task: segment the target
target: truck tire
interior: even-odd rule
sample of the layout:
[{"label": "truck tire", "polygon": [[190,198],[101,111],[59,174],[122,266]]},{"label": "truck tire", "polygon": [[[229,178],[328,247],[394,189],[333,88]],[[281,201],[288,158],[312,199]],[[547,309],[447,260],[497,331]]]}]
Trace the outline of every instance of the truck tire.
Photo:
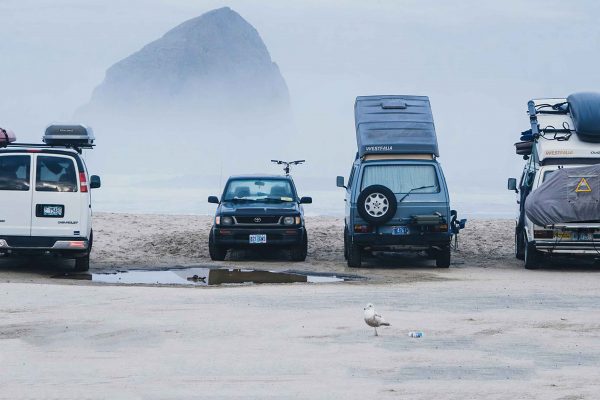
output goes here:
[{"label": "truck tire", "polygon": [[360,268],[362,265],[362,256],[363,248],[349,241],[348,250],[348,256],[347,263],[348,267],[353,268]]},{"label": "truck tire", "polygon": [[212,232],[209,236],[209,253],[211,260],[216,261],[223,261],[225,258],[227,254],[227,249],[220,246],[215,243],[213,237],[213,236]]},{"label": "truck tire", "polygon": [[525,242],[523,232],[522,232],[517,229],[516,228],[515,235],[515,257],[520,260],[524,260],[525,255],[524,242]]},{"label": "truck tire", "polygon": [[86,256],[78,258],[75,259],[75,265],[74,270],[77,272],[85,272],[89,271],[90,257],[89,252]]},{"label": "truck tire", "polygon": [[530,270],[537,269],[538,267],[541,256],[533,244],[528,242],[525,247],[524,254],[524,264],[525,268]]},{"label": "truck tire", "polygon": [[451,257],[451,250],[449,246],[443,248],[437,252],[435,260],[436,260],[436,267],[441,268],[448,268],[450,267]]},{"label": "truck tire", "polygon": [[381,225],[392,219],[396,212],[397,208],[397,199],[393,192],[388,188],[382,185],[371,185],[364,189],[359,195],[357,201],[357,209],[360,216],[366,221],[374,225]]},{"label": "truck tire", "polygon": [[304,232],[302,243],[298,245],[292,247],[290,251],[290,254],[292,261],[299,262],[305,261],[307,256],[308,246],[308,240],[306,232]]}]

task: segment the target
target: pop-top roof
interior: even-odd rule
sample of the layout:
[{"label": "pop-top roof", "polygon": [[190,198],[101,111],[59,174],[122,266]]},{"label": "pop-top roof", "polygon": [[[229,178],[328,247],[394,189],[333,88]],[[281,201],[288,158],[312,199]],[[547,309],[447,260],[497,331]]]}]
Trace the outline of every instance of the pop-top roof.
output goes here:
[{"label": "pop-top roof", "polygon": [[383,96],[360,96],[356,98],[355,107],[355,114],[356,136],[359,155],[387,153],[388,154],[432,154],[439,157],[438,146],[430,103],[427,96],[393,95],[385,95]]}]

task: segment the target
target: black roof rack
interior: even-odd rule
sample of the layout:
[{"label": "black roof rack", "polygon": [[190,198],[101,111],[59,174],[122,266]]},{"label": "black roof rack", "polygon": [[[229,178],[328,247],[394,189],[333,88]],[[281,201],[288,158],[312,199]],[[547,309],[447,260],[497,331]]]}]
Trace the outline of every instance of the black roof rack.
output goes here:
[{"label": "black roof rack", "polygon": [[96,145],[92,144],[82,144],[76,145],[72,144],[56,145],[25,143],[12,143],[2,142],[0,144],[0,148],[28,148],[51,149],[58,149],[56,150],[65,149],[71,149],[75,151],[79,154],[82,154],[82,149],[91,149]]}]

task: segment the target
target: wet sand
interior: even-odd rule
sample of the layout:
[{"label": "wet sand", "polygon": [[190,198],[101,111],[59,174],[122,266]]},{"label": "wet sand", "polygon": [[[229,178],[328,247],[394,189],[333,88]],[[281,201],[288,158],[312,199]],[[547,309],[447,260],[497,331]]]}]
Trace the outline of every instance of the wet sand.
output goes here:
[{"label": "wet sand", "polygon": [[[402,284],[300,284],[249,286],[230,288],[181,288],[0,283],[1,399],[59,398],[64,399],[213,399],[234,398],[263,399],[400,398],[423,399],[595,399],[600,390],[600,285],[596,271],[534,271],[491,269],[476,272],[461,268],[453,271],[456,279]],[[393,326],[380,329],[378,338],[362,321],[363,306],[371,301]],[[408,338],[407,332],[420,329],[426,335],[420,339]]]},{"label": "wet sand", "polygon": [[[591,263],[557,260],[536,271],[527,271],[512,253],[512,220],[471,221],[463,232],[450,269],[437,269],[432,261],[408,256],[372,260],[362,269],[347,269],[342,254],[341,219],[309,217],[310,251],[306,263],[292,263],[284,252],[264,254],[235,252],[224,263],[210,263],[205,245],[211,218],[102,214],[95,216],[95,246],[91,272],[192,265],[359,274],[370,280],[343,283],[266,285],[187,288],[101,285],[79,280],[51,279],[52,275],[69,269],[69,264],[44,260],[14,262],[9,259],[0,261],[0,345],[0,399],[39,398],[81,399],[312,398],[511,399],[594,399],[600,390],[600,268]],[[371,301],[393,326],[380,329],[379,338],[362,321],[363,306]],[[422,339],[408,338],[407,333],[418,329],[426,333]]]}]

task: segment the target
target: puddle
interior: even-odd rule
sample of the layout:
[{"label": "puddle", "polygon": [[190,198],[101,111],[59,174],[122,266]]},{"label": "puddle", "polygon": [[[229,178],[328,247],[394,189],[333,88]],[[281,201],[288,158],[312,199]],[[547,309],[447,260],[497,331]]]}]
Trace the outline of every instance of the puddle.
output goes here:
[{"label": "puddle", "polygon": [[70,273],[54,276],[52,278],[62,279],[89,280],[93,282],[115,284],[177,285],[200,286],[231,285],[255,284],[268,283],[274,284],[289,283],[332,283],[366,279],[362,277],[346,275],[340,276],[334,274],[293,272],[277,272],[262,270],[238,269],[229,269],[225,268],[215,269],[197,267],[199,268],[188,268],[161,270],[136,270],[96,273]]}]

